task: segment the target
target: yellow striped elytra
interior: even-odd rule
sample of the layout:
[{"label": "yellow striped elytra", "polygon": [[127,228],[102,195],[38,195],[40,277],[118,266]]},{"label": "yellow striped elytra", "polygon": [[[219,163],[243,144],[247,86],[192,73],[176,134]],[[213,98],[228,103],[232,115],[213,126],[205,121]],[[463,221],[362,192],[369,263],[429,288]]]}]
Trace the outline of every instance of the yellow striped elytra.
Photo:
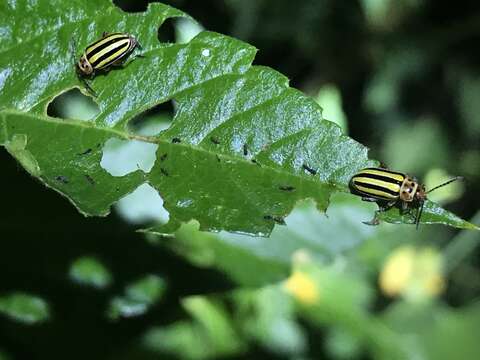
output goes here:
[{"label": "yellow striped elytra", "polygon": [[134,50],[138,46],[140,49],[141,47],[135,37],[129,34],[117,32],[115,33],[103,33],[102,38],[87,46],[76,65],[77,73],[81,76],[89,90],[93,91],[90,86],[85,80],[85,77],[92,78],[99,71],[108,71],[111,66],[121,66],[127,58]]},{"label": "yellow striped elytra", "polygon": [[135,48],[138,44],[138,41],[131,35],[124,33],[104,33],[102,38],[87,47],[81,57],[77,64],[79,70],[82,75],[92,75],[95,71],[108,69],[111,65],[121,65],[126,58]]},{"label": "yellow striped elytra", "polygon": [[361,170],[352,177],[349,184],[350,189],[353,194],[361,196],[364,201],[376,202],[379,206],[379,210],[375,214],[375,218],[364,224],[375,225],[379,223],[378,216],[378,212],[385,211],[398,204],[402,213],[410,209],[417,209],[415,221],[417,228],[422,214],[424,202],[427,198],[427,193],[431,192],[452,182],[462,178],[456,177],[427,191],[424,185],[419,183],[416,178],[403,173],[393,171],[383,168],[366,168]]}]

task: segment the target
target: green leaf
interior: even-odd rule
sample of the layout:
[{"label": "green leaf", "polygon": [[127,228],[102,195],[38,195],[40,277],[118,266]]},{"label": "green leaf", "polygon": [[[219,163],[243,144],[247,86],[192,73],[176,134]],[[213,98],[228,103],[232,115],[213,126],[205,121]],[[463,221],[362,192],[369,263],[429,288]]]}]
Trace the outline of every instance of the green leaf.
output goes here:
[{"label": "green leaf", "polygon": [[434,304],[427,306],[411,306],[404,302],[399,302],[390,307],[384,315],[385,322],[398,334],[397,340],[398,344],[403,344],[404,349],[410,358],[422,353],[425,359],[432,359],[445,360],[454,358],[461,354],[462,358],[468,359],[477,357],[480,350],[480,346],[476,335],[480,318],[480,307],[478,303],[462,309],[452,309],[439,304]]},{"label": "green leaf", "polygon": [[91,286],[97,288],[101,289],[109,286],[112,281],[112,276],[109,270],[100,262],[96,259],[92,257],[82,257],[75,260],[71,265],[69,273],[70,278],[74,281],[78,283]]},{"label": "green leaf", "polygon": [[330,262],[339,256],[353,250],[373,235],[378,228],[366,226],[360,222],[373,215],[373,205],[361,201],[355,196],[339,193],[332,196],[332,203],[328,210],[328,217],[318,211],[312,201],[299,204],[285,220],[286,226],[276,226],[269,238],[222,232],[215,234],[199,231],[196,223],[183,224],[173,237],[156,237],[149,233],[149,241],[167,247],[197,266],[217,269],[225,273],[236,283],[246,286],[260,286],[279,281],[287,276],[292,260],[299,251],[305,253],[314,260],[320,263]]},{"label": "green leaf", "polygon": [[0,349],[0,360],[9,360],[12,358],[8,355],[6,355],[8,354]]},{"label": "green leaf", "polygon": [[191,359],[202,359],[222,357],[234,354],[241,352],[243,345],[226,311],[221,303],[212,301],[205,297],[199,296],[194,296],[183,299],[182,305],[192,318],[192,321],[180,321],[168,326],[160,328],[153,328],[146,333],[144,337],[144,344],[149,349],[158,352],[174,354],[180,358]]},{"label": "green leaf", "polygon": [[[456,235],[445,247],[443,253],[445,260],[445,272],[449,273],[455,269],[456,267],[465,262],[466,258],[473,255],[475,250],[480,244],[480,238],[477,233],[468,232],[464,230]],[[480,211],[478,211],[472,219],[476,223],[480,223]]]},{"label": "green leaf", "polygon": [[[420,220],[420,224],[443,224],[459,228],[474,230],[480,230],[480,227],[464,220],[442,208],[437,204],[427,200],[424,205],[422,216]],[[378,218],[391,223],[398,223],[415,224],[416,210],[408,212],[402,215],[399,208],[393,208],[385,212],[381,212]]]},{"label": "green leaf", "polygon": [[[7,21],[1,32],[0,63],[0,114],[0,142],[34,176],[66,197],[85,215],[106,215],[114,203],[146,182],[159,191],[169,214],[169,224],[150,229],[157,233],[172,233],[183,223],[196,219],[202,230],[225,230],[268,236],[276,222],[281,223],[300,199],[314,199],[318,210],[326,211],[331,193],[338,191],[347,191],[349,178],[359,169],[375,163],[367,159],[367,149],[343,134],[337,125],[322,119],[321,109],[314,100],[289,87],[287,78],[270,68],[251,65],[257,50],[248,44],[216,33],[202,32],[185,44],[162,44],[157,41],[157,28],[169,17],[188,17],[180,11],[159,3],[151,4],[145,13],[126,14],[106,0],[78,0],[72,5],[56,0],[32,6],[27,0],[18,0],[1,5]],[[60,93],[75,87],[86,90],[75,74],[72,46],[75,57],[89,44],[100,37],[104,31],[123,31],[133,34],[142,45],[143,50],[137,49],[124,67],[95,77],[91,85],[98,95],[95,99],[99,107],[98,115],[89,122],[46,117],[45,111],[50,101]],[[138,169],[122,176],[112,175],[102,165],[105,144],[111,139],[134,140],[151,144],[156,150],[156,160],[151,170]],[[154,137],[132,133],[128,122],[154,106],[171,100],[175,101],[175,116],[171,127]],[[464,226],[444,214],[431,220],[456,226]],[[144,57],[134,59],[141,51]]]},{"label": "green leaf", "polygon": [[27,324],[37,324],[46,321],[50,315],[49,306],[42,298],[24,293],[13,293],[11,294],[0,297],[0,312],[17,321]]},{"label": "green leaf", "polygon": [[280,286],[269,286],[256,290],[247,289],[234,292],[232,295],[236,310],[236,319],[241,325],[242,329],[248,337],[253,339],[272,352],[279,354],[292,356],[301,354],[305,352],[307,348],[307,341],[305,333],[296,320],[295,309],[292,299],[282,290]]},{"label": "green leaf", "polygon": [[145,314],[149,309],[152,306],[160,300],[166,289],[166,285],[163,279],[155,275],[146,275],[146,276],[127,286],[125,292],[124,296],[118,296],[113,298],[110,303],[108,311],[108,316],[113,320],[117,320],[122,317],[132,317]]}]

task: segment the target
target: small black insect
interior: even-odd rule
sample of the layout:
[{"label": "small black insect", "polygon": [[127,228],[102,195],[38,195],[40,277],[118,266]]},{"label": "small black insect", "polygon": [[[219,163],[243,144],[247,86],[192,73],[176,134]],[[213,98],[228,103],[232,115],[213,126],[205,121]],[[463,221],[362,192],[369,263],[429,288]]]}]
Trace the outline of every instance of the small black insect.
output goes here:
[{"label": "small black insect", "polygon": [[90,175],[86,174],[84,175],[86,179],[91,185],[95,185],[95,181]]},{"label": "small black insect", "polygon": [[68,184],[69,182],[68,178],[65,176],[59,175],[61,176],[56,176],[55,179],[56,180],[65,184]]},{"label": "small black insect", "polygon": [[305,164],[304,165],[303,163],[302,168],[308,172],[313,175],[316,175],[317,173],[318,172],[314,169]]},{"label": "small black insect", "polygon": [[87,155],[93,151],[91,150],[93,149],[89,148],[87,149],[83,152],[78,154],[78,155],[83,156],[83,155]]},{"label": "small black insect", "polygon": [[210,137],[211,142],[215,144],[215,145],[219,145],[220,144],[220,140],[219,142],[218,138],[211,136],[213,137]]},{"label": "small black insect", "polygon": [[263,218],[268,221],[273,221],[278,224],[282,225],[286,225],[285,224],[284,218],[280,216],[270,215],[265,215]]},{"label": "small black insect", "polygon": [[168,178],[169,174],[166,169],[162,168],[160,168],[161,173],[166,176],[167,176]]}]

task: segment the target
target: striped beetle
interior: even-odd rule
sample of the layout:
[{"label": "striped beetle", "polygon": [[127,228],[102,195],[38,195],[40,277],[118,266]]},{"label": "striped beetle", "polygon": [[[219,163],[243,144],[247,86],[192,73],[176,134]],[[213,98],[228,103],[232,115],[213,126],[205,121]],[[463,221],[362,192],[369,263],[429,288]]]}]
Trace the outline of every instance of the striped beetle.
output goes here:
[{"label": "striped beetle", "polygon": [[77,73],[84,82],[88,89],[93,93],[95,93],[86,80],[86,78],[93,78],[98,71],[108,71],[111,66],[121,66],[129,55],[138,46],[141,50],[141,46],[136,39],[136,38],[129,34],[125,33],[107,33],[103,32],[102,38],[88,46],[87,47],[76,64]]},{"label": "striped beetle", "polygon": [[424,203],[427,198],[427,194],[454,181],[464,179],[461,177],[455,177],[427,191],[424,185],[419,183],[416,178],[403,173],[393,171],[383,168],[366,168],[361,170],[352,177],[349,184],[350,189],[353,194],[361,196],[364,201],[376,202],[379,207],[371,221],[363,223],[370,225],[378,225],[379,221],[378,216],[378,212],[382,212],[387,210],[396,205],[400,205],[401,214],[410,209],[417,209],[415,220],[416,227],[418,228],[423,209]]}]

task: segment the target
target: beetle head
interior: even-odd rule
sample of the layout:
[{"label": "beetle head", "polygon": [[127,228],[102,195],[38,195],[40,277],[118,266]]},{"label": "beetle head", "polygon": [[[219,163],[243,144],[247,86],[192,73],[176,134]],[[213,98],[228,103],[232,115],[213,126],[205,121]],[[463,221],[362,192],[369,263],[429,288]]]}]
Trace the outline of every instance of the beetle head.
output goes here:
[{"label": "beetle head", "polygon": [[400,189],[400,193],[399,196],[401,200],[407,202],[411,202],[418,198],[418,191],[419,187],[418,182],[414,178],[407,176],[403,182]]},{"label": "beetle head", "polygon": [[77,64],[78,69],[81,74],[84,75],[90,75],[93,73],[93,69],[92,64],[91,66],[84,53],[84,55],[82,55]]}]

